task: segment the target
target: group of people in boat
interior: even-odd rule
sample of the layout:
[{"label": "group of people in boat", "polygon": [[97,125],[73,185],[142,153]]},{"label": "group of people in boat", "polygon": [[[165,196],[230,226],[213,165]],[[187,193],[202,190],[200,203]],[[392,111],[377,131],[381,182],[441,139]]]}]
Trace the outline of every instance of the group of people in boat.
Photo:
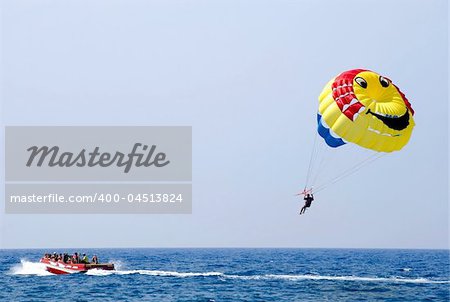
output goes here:
[{"label": "group of people in boat", "polygon": [[89,257],[85,254],[80,255],[82,254],[75,252],[72,256],[67,253],[61,254],[63,253],[57,254],[55,251],[52,255],[48,253],[44,254],[44,258],[50,260],[54,261],[58,261],[69,264],[79,264],[77,263],[86,264],[98,264],[99,262],[98,258],[95,254],[89,262]]}]

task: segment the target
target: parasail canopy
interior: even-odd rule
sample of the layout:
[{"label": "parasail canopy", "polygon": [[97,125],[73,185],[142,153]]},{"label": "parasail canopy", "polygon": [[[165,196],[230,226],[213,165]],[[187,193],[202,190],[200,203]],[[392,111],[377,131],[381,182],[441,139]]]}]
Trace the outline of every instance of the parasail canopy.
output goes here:
[{"label": "parasail canopy", "polygon": [[353,69],[342,73],[327,83],[319,97],[318,124],[318,133],[324,139],[328,146],[335,148],[348,143],[352,143],[371,150],[382,152],[390,152],[402,149],[408,142],[415,124],[413,118],[414,112],[408,100],[398,87],[393,84],[391,80],[372,71],[363,69]]}]

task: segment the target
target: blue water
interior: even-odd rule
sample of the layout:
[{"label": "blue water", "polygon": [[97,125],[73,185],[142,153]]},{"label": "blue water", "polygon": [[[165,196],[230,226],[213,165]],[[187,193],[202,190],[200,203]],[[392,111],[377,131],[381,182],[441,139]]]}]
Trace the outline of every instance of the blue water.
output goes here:
[{"label": "blue water", "polygon": [[[449,250],[369,250],[337,249],[103,249],[78,249],[79,253],[98,254],[101,260],[114,262],[117,268],[116,272],[92,271],[86,274],[51,275],[37,262],[44,252],[55,252],[40,250],[0,250],[1,289],[0,301],[174,301],[450,301]],[[67,250],[54,250],[61,253]]]}]

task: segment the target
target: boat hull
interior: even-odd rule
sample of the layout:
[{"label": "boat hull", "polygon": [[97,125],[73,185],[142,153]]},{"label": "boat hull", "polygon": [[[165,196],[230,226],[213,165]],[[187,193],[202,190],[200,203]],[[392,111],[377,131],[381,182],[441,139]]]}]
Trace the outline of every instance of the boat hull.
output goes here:
[{"label": "boat hull", "polygon": [[75,264],[69,263],[65,263],[61,261],[55,261],[43,258],[39,261],[45,265],[48,272],[55,274],[65,274],[84,273],[91,269],[108,270],[114,270],[114,264],[110,263],[98,264],[89,264],[79,263]]}]

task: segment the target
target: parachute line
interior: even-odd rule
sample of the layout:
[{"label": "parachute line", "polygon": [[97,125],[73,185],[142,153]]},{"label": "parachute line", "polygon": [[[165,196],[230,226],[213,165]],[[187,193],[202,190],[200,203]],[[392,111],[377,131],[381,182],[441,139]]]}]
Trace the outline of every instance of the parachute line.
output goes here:
[{"label": "parachute line", "polygon": [[387,154],[388,153],[376,153],[371,155],[367,158],[351,167],[343,172],[339,175],[332,179],[318,186],[314,191],[316,193],[321,191],[328,187],[328,186],[333,184],[351,175],[359,170],[365,166],[373,162],[378,159]]},{"label": "parachute line", "polygon": [[318,133],[316,132],[314,139],[313,147],[311,151],[311,154],[307,172],[305,185],[304,190],[305,192],[309,185],[309,180],[311,176],[313,163],[314,163],[317,156],[317,141]]}]

